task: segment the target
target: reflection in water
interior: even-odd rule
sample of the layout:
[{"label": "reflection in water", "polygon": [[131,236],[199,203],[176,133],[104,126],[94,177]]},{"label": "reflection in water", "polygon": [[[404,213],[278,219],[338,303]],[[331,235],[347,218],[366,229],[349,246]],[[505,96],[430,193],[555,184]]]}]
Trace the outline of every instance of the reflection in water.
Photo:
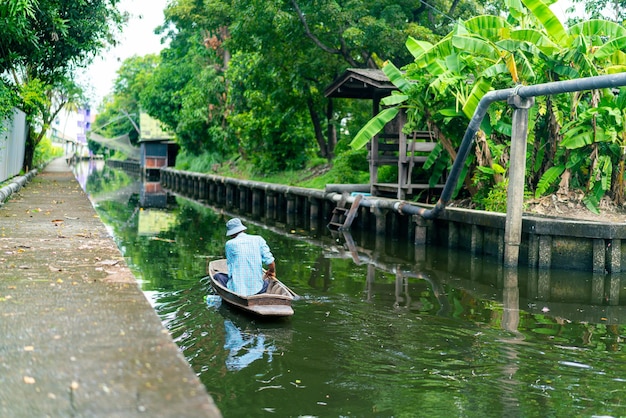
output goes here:
[{"label": "reflection in water", "polygon": [[503,298],[502,328],[510,333],[510,336],[504,336],[501,340],[503,344],[504,356],[507,360],[503,365],[501,378],[499,379],[503,389],[502,396],[502,403],[504,407],[509,413],[510,416],[520,416],[519,407],[520,403],[517,395],[521,382],[517,380],[516,375],[519,369],[518,363],[519,357],[518,345],[524,341],[524,336],[518,329],[520,320],[519,301],[518,274],[517,268],[504,268]]},{"label": "reflection in water", "polygon": [[101,159],[91,159],[84,161],[80,164],[75,165],[73,171],[76,178],[82,189],[86,190],[87,183],[90,176],[96,175],[104,170],[105,161]]},{"label": "reflection in water", "polygon": [[167,228],[154,228],[153,235],[142,235],[137,214],[140,190],[121,173],[97,173],[87,186],[103,220],[111,226],[123,252],[141,279],[141,285],[180,348],[226,416],[260,416],[270,412],[277,416],[372,416],[487,417],[514,416],[625,416],[623,403],[626,362],[624,339],[626,332],[626,287],[623,275],[586,274],[578,272],[507,270],[490,262],[453,251],[385,242],[360,231],[330,237],[323,228],[312,234],[290,218],[290,229],[277,222],[244,218],[252,232],[263,235],[276,251],[281,280],[304,297],[294,304],[295,315],[285,321],[267,321],[242,315],[226,306],[208,307],[204,299],[210,287],[199,280],[206,275],[207,260],[223,256],[223,223],[234,214],[179,198],[165,209],[172,216]]},{"label": "reflection in water", "polygon": [[241,370],[256,360],[262,359],[266,352],[268,356],[268,363],[272,362],[272,355],[275,349],[274,345],[266,344],[266,336],[262,333],[244,333],[229,320],[224,320],[225,333],[225,340],[224,348],[229,351],[226,361],[226,366],[228,370],[235,371]]}]

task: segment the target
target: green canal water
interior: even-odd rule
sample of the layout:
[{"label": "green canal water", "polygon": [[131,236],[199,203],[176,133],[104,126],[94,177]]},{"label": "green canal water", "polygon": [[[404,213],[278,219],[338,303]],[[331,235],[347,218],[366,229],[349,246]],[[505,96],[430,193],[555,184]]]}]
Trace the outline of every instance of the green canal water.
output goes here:
[{"label": "green canal water", "polygon": [[264,236],[275,254],[278,277],[302,297],[294,305],[295,315],[288,319],[268,321],[244,315],[224,305],[215,306],[204,277],[208,260],[222,257],[226,220],[235,215],[181,197],[167,196],[152,185],[141,184],[123,172],[81,166],[77,175],[138,279],[140,286],[225,417],[560,417],[626,416],[626,307],[626,281],[623,276],[555,271],[507,271],[494,263],[443,249],[416,248],[401,242],[380,242],[366,235],[332,236],[323,228],[313,235],[308,228],[282,225],[242,217],[251,232]]}]

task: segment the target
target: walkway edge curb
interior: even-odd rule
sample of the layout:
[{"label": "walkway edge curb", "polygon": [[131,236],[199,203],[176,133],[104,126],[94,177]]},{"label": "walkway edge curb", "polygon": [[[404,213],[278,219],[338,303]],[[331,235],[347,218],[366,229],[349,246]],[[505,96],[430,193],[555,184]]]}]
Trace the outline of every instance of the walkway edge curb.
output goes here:
[{"label": "walkway edge curb", "polygon": [[33,169],[26,174],[22,176],[15,177],[6,185],[0,188],[0,206],[4,204],[11,196],[12,194],[16,193],[35,177],[39,171],[38,169]]}]

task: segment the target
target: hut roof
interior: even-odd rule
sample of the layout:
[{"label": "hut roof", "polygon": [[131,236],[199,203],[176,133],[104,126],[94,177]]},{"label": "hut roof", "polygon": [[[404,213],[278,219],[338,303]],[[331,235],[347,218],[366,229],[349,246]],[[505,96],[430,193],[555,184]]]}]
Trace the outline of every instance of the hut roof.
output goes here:
[{"label": "hut roof", "polygon": [[382,70],[374,69],[367,69],[349,68],[328,87],[326,89],[324,93],[325,97],[344,98],[369,99],[384,97],[390,95],[392,91],[397,89],[389,80]]}]

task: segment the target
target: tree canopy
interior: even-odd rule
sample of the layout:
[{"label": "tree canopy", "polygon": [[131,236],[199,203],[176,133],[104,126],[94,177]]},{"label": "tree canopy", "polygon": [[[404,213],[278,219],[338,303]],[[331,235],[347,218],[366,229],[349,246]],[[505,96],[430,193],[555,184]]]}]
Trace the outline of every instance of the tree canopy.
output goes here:
[{"label": "tree canopy", "polygon": [[30,127],[27,145],[25,166],[30,167],[34,149],[44,135],[47,128],[56,115],[67,103],[81,100],[81,90],[73,80],[74,70],[87,64],[102,49],[113,42],[116,31],[122,23],[123,17],[117,9],[118,0],[73,1],[69,0],[8,0],[0,3],[0,30],[3,36],[0,46],[0,78],[4,87],[3,98],[12,93],[13,104],[26,111]]},{"label": "tree canopy", "polygon": [[185,152],[196,155],[210,154],[219,160],[239,154],[263,173],[301,167],[307,161],[316,156],[331,160],[335,154],[335,147],[370,116],[371,107],[338,101],[333,103],[322,95],[325,88],[348,67],[379,68],[386,59],[401,65],[409,63],[412,58],[403,41],[409,36],[434,42],[447,32],[457,18],[467,18],[492,6],[494,2],[478,2],[473,0],[439,1],[431,4],[406,0],[315,1],[311,2],[276,0],[173,0],[165,10],[166,21],[158,32],[170,41],[168,47],[161,52],[159,61],[140,94],[140,104],[151,116],[158,119],[174,132]]},{"label": "tree canopy", "polygon": [[[408,38],[407,47],[414,56],[414,62],[406,66],[404,74],[390,62],[384,70],[402,92],[387,99],[384,103],[390,106],[378,115],[357,134],[352,145],[359,148],[374,134],[393,112],[403,108],[408,114],[408,130],[425,125],[438,134],[439,144],[426,165],[434,168],[455,159],[454,152],[481,97],[490,90],[514,87],[519,84],[534,84],[621,72],[626,69],[624,48],[625,30],[621,25],[605,20],[586,20],[568,27],[564,26],[541,0],[524,0],[520,3],[510,0],[507,17],[485,15],[458,22],[450,33],[434,44],[413,38]],[[527,165],[527,190],[536,196],[556,192],[566,194],[572,189],[583,191],[588,209],[596,211],[602,197],[609,196],[619,204],[624,202],[624,147],[626,135],[623,108],[626,91],[623,87],[617,95],[609,90],[585,92],[576,94],[538,97],[536,105],[531,109],[529,142],[532,146]],[[498,103],[491,106],[481,128],[475,153],[467,162],[465,174],[467,189],[479,201],[488,202],[505,189],[512,127],[511,110],[506,104]]]},{"label": "tree canopy", "polygon": [[[369,135],[370,107],[343,100],[331,101],[323,96],[324,89],[348,67],[384,68],[401,92],[383,103],[389,106],[379,117],[378,129],[401,107],[408,112],[408,129],[428,129],[434,131],[440,141],[424,166],[438,175],[455,159],[455,150],[479,99],[489,90],[624,71],[624,28],[607,20],[590,19],[565,27],[542,0],[507,0],[502,3],[463,1],[429,3],[398,0],[375,1],[221,0],[173,0],[165,10],[166,22],[157,31],[170,41],[156,63],[142,72],[141,93],[132,95],[139,105],[175,133],[185,153],[203,155],[222,161],[236,155],[250,162],[261,173],[299,168],[315,156],[332,160],[362,126]],[[527,181],[528,190],[536,195],[575,188],[586,193],[588,206],[593,210],[604,196],[624,201],[624,154],[619,152],[626,138],[621,105],[623,96],[601,91],[563,97],[541,97],[531,112],[530,148]],[[482,126],[475,151],[464,170],[465,190],[480,202],[493,201],[492,191],[501,193],[506,182],[512,111],[505,106],[493,106]],[[369,138],[358,134],[354,144],[363,145]],[[597,10],[606,5],[596,1]]]}]

